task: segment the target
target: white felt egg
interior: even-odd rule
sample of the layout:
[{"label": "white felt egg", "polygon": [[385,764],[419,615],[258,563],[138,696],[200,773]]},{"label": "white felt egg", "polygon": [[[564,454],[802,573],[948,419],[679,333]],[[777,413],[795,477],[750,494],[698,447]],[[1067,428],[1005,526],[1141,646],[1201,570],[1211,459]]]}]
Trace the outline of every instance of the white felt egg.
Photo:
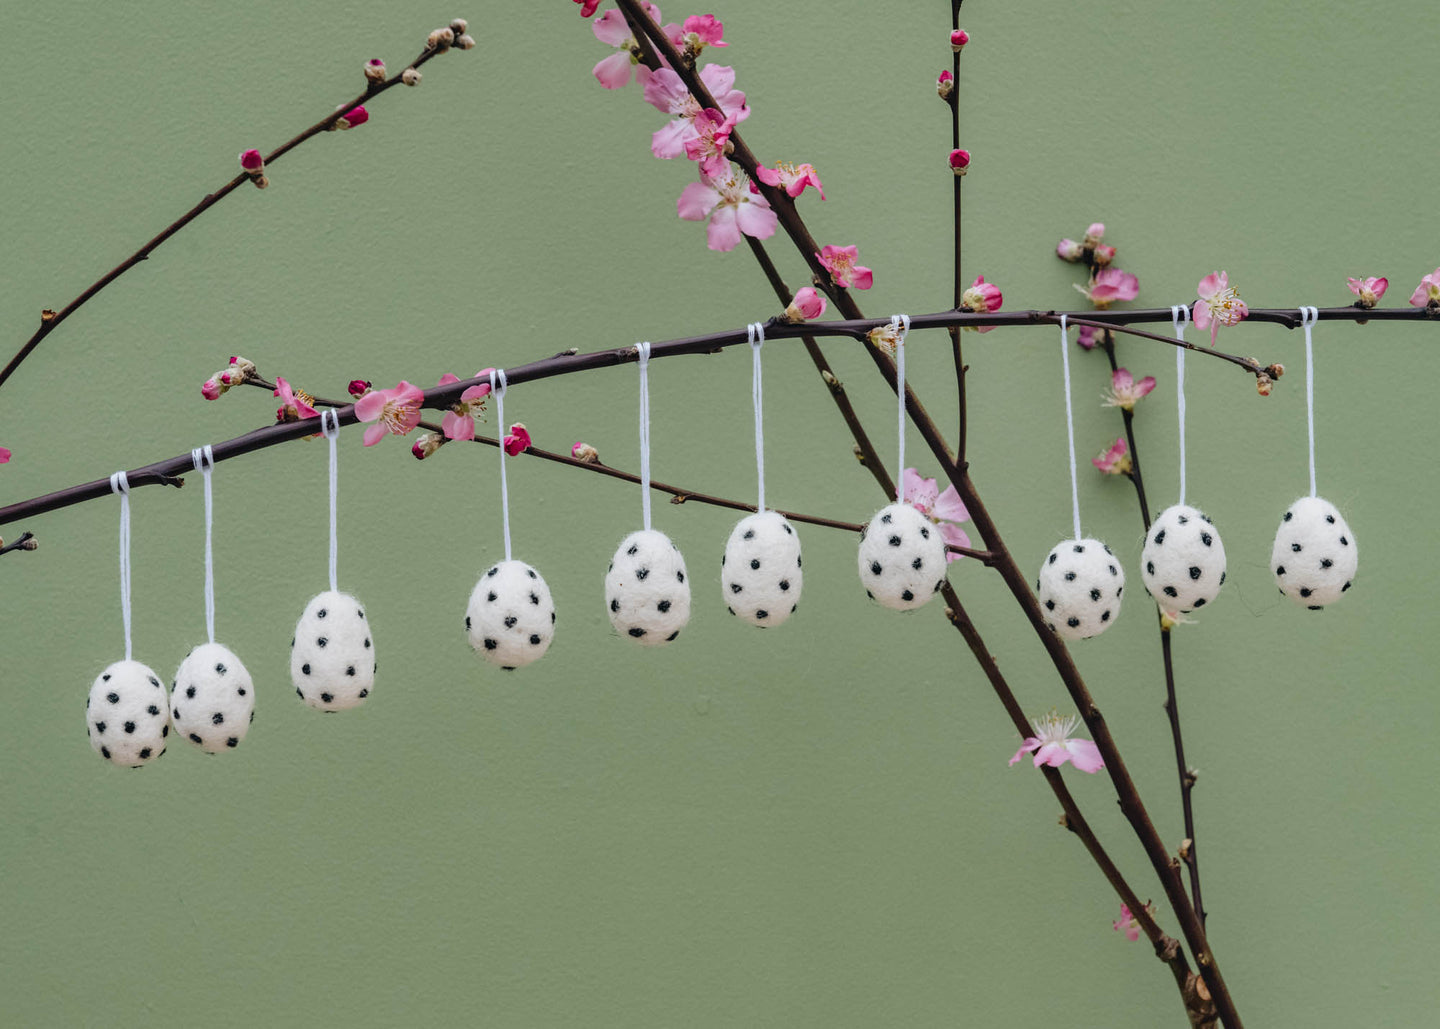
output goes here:
[{"label": "white felt egg", "polygon": [[1210,519],[1194,507],[1178,504],[1165,509],[1154,519],[1141,554],[1142,578],[1147,590],[1163,609],[1187,612],[1204,606],[1215,599],[1226,579],[1226,556],[1220,536]]},{"label": "white felt egg", "polygon": [[481,576],[470,596],[465,619],[466,632],[471,646],[488,662],[509,670],[529,664],[544,656],[553,639],[556,616],[552,596],[545,581],[535,569],[521,561],[509,560],[494,565]]},{"label": "white felt egg", "polygon": [[1108,546],[1095,538],[1065,540],[1055,546],[1042,564],[1037,582],[1037,590],[1049,628],[1065,639],[1081,639],[1093,637],[1105,631],[1119,617],[1125,581],[1123,568]]},{"label": "white felt egg", "polygon": [[722,559],[721,584],[723,597],[730,613],[751,624],[763,627],[774,626],[785,622],[796,609],[803,582],[799,536],[788,521],[776,511],[765,511],[747,517],[738,522],[730,534]]},{"label": "white felt egg", "polygon": [[137,661],[123,659],[108,666],[94,681],[87,700],[87,729],[92,747],[112,764],[128,767],[137,767],[150,763],[163,754],[170,729],[166,692],[154,670]]},{"label": "white felt egg", "polygon": [[241,661],[229,648],[217,643],[206,643],[193,648],[176,671],[169,699],[173,724],[178,734],[207,752],[216,753],[236,747],[244,739],[253,720],[254,690],[252,678]]},{"label": "white felt egg", "polygon": [[691,598],[685,563],[679,550],[666,535],[656,530],[640,530],[630,534],[619,545],[605,577],[605,593],[610,619],[617,632],[645,646],[659,646],[673,641],[690,618]]},{"label": "white felt egg", "polygon": [[903,502],[889,505],[876,513],[862,533],[858,554],[859,575],[868,595],[886,608],[909,610],[925,605],[944,584],[947,565],[945,543],[936,526],[915,507]]},{"label": "white felt egg", "polygon": [[1350,588],[1358,566],[1358,552],[1355,538],[1348,525],[1333,504],[1322,498],[1306,496],[1296,501],[1285,513],[1276,535],[1272,551],[1271,568],[1281,593],[1314,611],[1336,601]]},{"label": "white felt egg", "polygon": [[352,708],[362,703],[372,691],[377,666],[370,626],[360,602],[351,595],[327,590],[311,599],[298,621],[292,641],[291,676],[297,693],[309,706],[329,712]]}]

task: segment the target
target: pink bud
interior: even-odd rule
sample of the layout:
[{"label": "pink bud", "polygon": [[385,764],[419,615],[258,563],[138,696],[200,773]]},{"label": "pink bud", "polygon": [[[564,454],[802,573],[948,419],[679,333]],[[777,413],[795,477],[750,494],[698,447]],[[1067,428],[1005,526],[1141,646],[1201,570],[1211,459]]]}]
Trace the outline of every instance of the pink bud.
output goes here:
[{"label": "pink bud", "polygon": [[963,48],[970,40],[968,33],[963,29],[954,29],[950,35],[950,41],[953,51],[960,52]]},{"label": "pink bud", "polygon": [[261,153],[256,149],[249,149],[239,154],[239,160],[243,171],[252,176],[262,174],[264,170],[264,163]]},{"label": "pink bud", "polygon": [[373,58],[366,62],[364,69],[364,73],[367,80],[373,82],[383,82],[386,78],[386,69],[383,60],[377,58]]},{"label": "pink bud", "polygon": [[372,389],[372,383],[368,381],[356,379],[350,381],[347,388],[350,395],[358,398],[364,395]]},{"label": "pink bud", "polygon": [[598,450],[591,445],[582,441],[577,441],[572,447],[572,457],[580,461],[595,464],[600,464]]},{"label": "pink bud", "polygon": [[216,380],[212,378],[205,381],[202,385],[202,396],[207,400],[214,400],[219,398],[223,392]]},{"label": "pink bud", "polygon": [[227,386],[233,385],[231,374],[227,371],[218,376],[220,382]]},{"label": "pink bud", "polygon": [[343,115],[336,123],[341,130],[352,128],[362,124],[369,120],[369,115],[364,106],[357,106]]},{"label": "pink bud", "polygon": [[971,155],[967,150],[961,149],[955,149],[950,152],[949,157],[949,165],[951,169],[957,176],[966,174],[971,161]]},{"label": "pink bud", "polygon": [[1084,243],[1092,246],[1098,244],[1103,238],[1105,231],[1105,224],[1096,222],[1090,225],[1087,229],[1084,238]]},{"label": "pink bud", "polygon": [[821,317],[829,304],[826,297],[813,287],[807,286],[797,291],[785,312],[785,320],[793,323]]},{"label": "pink bud", "polygon": [[1094,263],[1098,267],[1106,267],[1110,265],[1114,258],[1116,253],[1116,247],[1103,244],[1095,245],[1093,257]]},{"label": "pink bud", "polygon": [[1077,242],[1069,239],[1061,239],[1057,245],[1056,250],[1058,256],[1063,260],[1074,263],[1080,261],[1083,255],[1083,245]]},{"label": "pink bud", "polygon": [[942,70],[937,79],[936,87],[938,95],[943,99],[948,100],[953,93],[954,85],[954,78],[952,74],[949,70]]},{"label": "pink bud", "polygon": [[506,455],[515,456],[531,446],[531,436],[523,424],[518,422],[511,425],[509,433],[504,437],[503,445]]},{"label": "pink bud", "polygon": [[445,441],[444,436],[436,433],[425,433],[417,438],[411,449],[412,455],[418,459],[422,460],[434,454]]}]

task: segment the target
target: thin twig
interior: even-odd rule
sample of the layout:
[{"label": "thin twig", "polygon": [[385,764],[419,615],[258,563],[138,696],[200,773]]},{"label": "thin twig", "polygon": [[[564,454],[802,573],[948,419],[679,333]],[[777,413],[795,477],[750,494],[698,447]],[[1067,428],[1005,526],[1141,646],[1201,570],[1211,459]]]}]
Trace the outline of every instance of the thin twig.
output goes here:
[{"label": "thin twig", "polygon": [[[960,331],[959,327],[950,327],[949,333],[951,337],[958,403],[957,462],[964,467],[967,462],[968,423],[966,377],[968,369],[964,362]],[[959,309],[964,289],[964,277],[962,269],[962,175],[953,175],[953,306]],[[952,82],[950,95],[947,99],[951,114],[952,150],[960,148],[959,100],[961,50],[954,50],[952,56]],[[952,30],[959,30],[960,1],[956,0],[952,5]]]},{"label": "thin twig", "polygon": [[0,546],[0,556],[18,550],[23,551],[29,551],[37,549],[37,544],[33,543],[34,537],[33,533],[27,531],[11,543]]}]

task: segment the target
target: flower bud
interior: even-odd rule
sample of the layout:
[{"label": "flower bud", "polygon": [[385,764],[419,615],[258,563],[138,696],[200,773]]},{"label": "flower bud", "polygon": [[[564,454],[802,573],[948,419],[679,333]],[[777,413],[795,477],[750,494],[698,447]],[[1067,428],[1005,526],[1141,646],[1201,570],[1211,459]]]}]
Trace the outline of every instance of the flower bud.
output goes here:
[{"label": "flower bud", "polygon": [[953,51],[959,53],[971,39],[965,29],[954,29],[950,35],[950,42]]},{"label": "flower bud", "polygon": [[239,154],[239,160],[242,170],[253,177],[264,173],[264,162],[260,151],[256,149],[249,149]]},{"label": "flower bud", "polygon": [[251,180],[255,187],[259,189],[264,189],[268,187],[269,183],[268,177],[264,175],[257,176],[253,176]]},{"label": "flower bud", "polygon": [[1275,363],[1268,367],[1265,371],[1271,378],[1277,380],[1282,377],[1285,371],[1284,365],[1280,363]]},{"label": "flower bud", "polygon": [[350,381],[347,388],[350,395],[358,399],[370,391],[373,387],[371,382],[364,380],[355,379]]},{"label": "flower bud", "polygon": [[937,93],[941,99],[949,100],[954,91],[954,78],[952,73],[948,70],[942,70],[937,79],[936,85]]},{"label": "flower bud", "polygon": [[403,83],[407,86],[417,86],[421,81],[422,75],[415,67],[411,67],[404,70],[401,77]]},{"label": "flower bud", "polygon": [[828,302],[824,295],[810,285],[798,290],[784,313],[783,319],[788,322],[795,323],[819,317],[825,312]]},{"label": "flower bud", "polygon": [[1084,248],[1082,244],[1067,238],[1059,241],[1056,248],[1057,255],[1061,259],[1072,263],[1079,262],[1083,256]]},{"label": "flower bud", "polygon": [[468,21],[463,18],[454,18],[450,24],[449,27],[454,36],[459,37],[468,31]]},{"label": "flower bud", "polygon": [[893,358],[896,353],[899,342],[899,335],[893,324],[885,324],[876,327],[869,331],[868,336],[870,344]]},{"label": "flower bud", "polygon": [[949,155],[949,166],[956,176],[965,175],[971,162],[971,154],[965,149],[953,149]]},{"label": "flower bud", "polygon": [[511,425],[509,431],[503,439],[503,447],[506,454],[510,456],[516,456],[531,446],[531,436],[523,423],[516,422]]},{"label": "flower bud", "polygon": [[336,123],[337,127],[343,130],[352,128],[362,124],[369,120],[369,115],[364,106],[357,106],[344,114]]},{"label": "flower bud", "polygon": [[420,435],[412,446],[411,451],[415,458],[422,460],[434,454],[445,442],[445,438],[442,434],[430,432]]},{"label": "flower bud", "polygon": [[364,66],[364,75],[368,81],[377,83],[385,81],[387,76],[385,65],[382,59],[374,58],[366,62]]},{"label": "flower bud", "polygon": [[1087,229],[1083,241],[1086,246],[1095,246],[1099,244],[1103,238],[1105,231],[1105,224],[1096,222],[1091,224]]},{"label": "flower bud", "polygon": [[1273,386],[1273,381],[1270,376],[1262,372],[1257,377],[1256,381],[1257,391],[1260,396],[1270,396]]},{"label": "flower bud", "polygon": [[458,36],[455,42],[456,47],[463,50],[468,50],[476,47],[476,40],[471,36],[467,34],[463,34]]},{"label": "flower bud", "polygon": [[597,449],[591,445],[582,441],[577,441],[572,447],[572,457],[580,461],[587,463],[596,464],[600,463],[599,455]]},{"label": "flower bud", "polygon": [[1110,265],[1114,258],[1117,250],[1112,246],[1102,244],[1098,244],[1094,247],[1093,256],[1093,262],[1096,267],[1106,267]]},{"label": "flower bud", "polygon": [[207,400],[214,400],[219,398],[224,391],[215,378],[211,378],[206,380],[202,385],[202,396]]},{"label": "flower bud", "polygon": [[437,50],[442,52],[450,48],[455,40],[455,32],[449,26],[431,32],[427,38],[426,48],[430,50]]},{"label": "flower bud", "polygon": [[229,360],[230,370],[238,375],[238,379],[235,384],[246,381],[255,375],[257,370],[255,363],[241,356],[231,356]]},{"label": "flower bud", "polygon": [[29,551],[33,551],[37,550],[39,545],[38,540],[33,536],[20,542],[19,546],[24,550]]}]

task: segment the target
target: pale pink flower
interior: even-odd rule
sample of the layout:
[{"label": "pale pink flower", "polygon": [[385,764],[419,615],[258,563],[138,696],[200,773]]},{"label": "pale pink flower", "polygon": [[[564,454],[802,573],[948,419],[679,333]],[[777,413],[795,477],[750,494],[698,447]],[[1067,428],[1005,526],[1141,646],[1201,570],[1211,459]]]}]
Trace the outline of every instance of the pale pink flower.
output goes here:
[{"label": "pale pink flower", "polygon": [[1078,327],[1077,344],[1085,350],[1092,350],[1100,341],[1098,337],[1099,330],[1091,326],[1083,325]]},{"label": "pale pink flower", "polygon": [[[593,74],[604,88],[613,90],[623,87],[631,81],[632,73],[640,63],[634,53],[636,42],[622,13],[615,8],[607,11],[592,23],[592,29],[597,40],[616,48],[614,53],[598,62],[593,69]],[[642,5],[648,14],[658,22],[661,11],[652,3],[647,2]]]},{"label": "pale pink flower", "polygon": [[1355,306],[1367,309],[1374,308],[1388,288],[1388,279],[1371,277],[1360,279],[1347,277],[1347,283],[1350,290],[1359,298]]},{"label": "pale pink flower", "polygon": [[708,108],[696,115],[691,122],[696,134],[694,138],[686,141],[684,147],[687,157],[699,163],[702,176],[714,179],[726,173],[728,165],[727,144],[735,123],[733,119],[712,108]]},{"label": "pale pink flower", "polygon": [[[969,548],[970,538],[956,523],[970,520],[968,511],[953,485],[948,486],[942,493],[938,489],[937,480],[922,478],[915,468],[906,468],[902,474],[903,497],[909,503],[938,526],[940,533],[946,544]],[[960,559],[962,555],[947,551],[947,563]]]},{"label": "pale pink flower", "polygon": [[274,395],[281,399],[281,405],[277,412],[277,422],[293,422],[317,416],[318,412],[311,404],[313,398],[301,391],[295,391],[284,378],[277,376]]},{"label": "pale pink flower", "polygon": [[953,92],[954,86],[954,77],[951,71],[947,70],[943,70],[938,74],[936,85],[937,93],[941,99],[949,100]]},{"label": "pale pink flower", "polygon": [[572,445],[572,458],[586,463],[599,464],[600,462],[598,450],[593,446],[582,441],[578,441]]},{"label": "pale pink flower", "polygon": [[687,17],[681,25],[672,24],[663,26],[662,30],[676,48],[686,52],[693,56],[697,56],[708,46],[724,47],[729,45],[723,39],[723,24],[710,14]]},{"label": "pale pink flower", "polygon": [[[693,123],[702,110],[698,102],[690,94],[676,72],[668,68],[662,68],[652,73],[647,67],[637,71],[637,80],[641,83],[645,101],[665,113],[677,117],[652,135],[651,153],[658,158],[671,159],[686,153],[685,144],[699,135]],[[700,69],[699,77],[722,113],[736,124],[747,119],[750,113],[744,92],[734,89],[735,73],[732,67],[709,64]]]},{"label": "pale pink flower", "polygon": [[1097,745],[1090,741],[1069,736],[1081,724],[1078,716],[1062,717],[1053,709],[1046,715],[1031,721],[1035,735],[1025,738],[1021,747],[1009,761],[1010,765],[1016,764],[1024,753],[1034,752],[1033,764],[1036,768],[1045,765],[1059,767],[1068,762],[1073,763],[1078,770],[1093,774],[1105,766]]},{"label": "pale pink flower", "polygon": [[824,245],[819,254],[815,255],[820,264],[828,271],[836,284],[842,287],[851,287],[862,290],[871,288],[873,281],[873,274],[870,268],[857,265],[858,253],[858,246],[844,246]]},{"label": "pale pink flower", "polygon": [[[988,313],[999,309],[1003,302],[1003,295],[999,287],[992,283],[987,283],[982,276],[977,276],[972,285],[962,292],[959,309],[976,313]],[[965,330],[985,333],[993,330],[994,326],[964,326]]]},{"label": "pale pink flower", "polygon": [[369,115],[364,106],[357,106],[344,114],[336,123],[337,127],[343,130],[358,126],[369,120]]},{"label": "pale pink flower", "polygon": [[807,186],[814,186],[822,199],[826,199],[817,172],[810,163],[796,165],[785,162],[777,162],[774,170],[758,165],[756,177],[762,182],[773,187],[783,187],[788,196],[794,198],[799,196]]},{"label": "pale pink flower", "polygon": [[1409,303],[1413,306],[1421,307],[1428,306],[1440,306],[1440,267],[1436,271],[1423,277],[1409,299]]},{"label": "pale pink flower", "polygon": [[580,12],[583,18],[590,18],[595,12],[602,0],[574,0],[575,3],[582,5]]},{"label": "pale pink flower", "polygon": [[971,162],[971,155],[969,151],[964,149],[951,149],[948,158],[948,164],[953,173],[958,176],[966,175]]},{"label": "pale pink flower", "polygon": [[1157,382],[1152,375],[1136,381],[1127,369],[1119,368],[1113,372],[1111,386],[1109,392],[1103,395],[1103,406],[1116,407],[1129,411],[1133,410],[1135,403],[1154,389]]},{"label": "pale pink flower", "polygon": [[707,220],[707,247],[717,251],[729,251],[739,244],[743,233],[762,240],[774,234],[779,219],[764,197],[750,192],[745,179],[732,166],[724,178],[706,179],[687,185],[677,200],[677,213],[680,218],[693,221]]},{"label": "pale pink flower", "polygon": [[1077,284],[1073,287],[1088,298],[1097,309],[1107,309],[1112,302],[1133,300],[1138,294],[1138,278],[1133,274],[1114,268],[1105,268],[1096,274],[1088,288]]},{"label": "pale pink flower", "polygon": [[[442,427],[445,438],[473,440],[475,435],[475,416],[485,414],[485,402],[492,389],[488,381],[467,388],[461,395],[460,400],[442,417]],[[455,375],[447,373],[440,378],[438,385],[442,386],[461,381]],[[475,375],[481,378],[488,376],[490,369],[483,369]]]},{"label": "pale pink flower", "polygon": [[1079,262],[1083,258],[1084,248],[1082,244],[1073,240],[1066,238],[1058,242],[1056,249],[1057,256],[1061,259],[1071,263]]},{"label": "pale pink flower", "polygon": [[1128,453],[1128,445],[1125,439],[1121,436],[1108,449],[1092,460],[1092,464],[1101,472],[1108,475],[1130,474],[1133,468],[1133,463]]},{"label": "pale pink flower", "polygon": [[[1121,905],[1120,919],[1112,923],[1114,931],[1122,931],[1127,939],[1132,942],[1138,941],[1141,933],[1139,921],[1123,901]],[[1153,918],[1155,914],[1155,908],[1153,903],[1147,902],[1144,910]]]},{"label": "pale pink flower", "polygon": [[970,39],[968,32],[963,29],[954,29],[950,35],[950,43],[954,52],[960,52]]},{"label": "pale pink flower", "polygon": [[531,446],[531,436],[523,423],[512,423],[509,431],[503,440],[503,447],[506,454],[512,456],[516,456]]},{"label": "pale pink flower", "polygon": [[1199,300],[1193,307],[1192,318],[1197,330],[1210,329],[1211,345],[1215,346],[1218,327],[1236,325],[1248,315],[1248,307],[1239,297],[1235,288],[1229,285],[1227,272],[1222,271],[1209,274],[1200,280],[1196,290]]},{"label": "pale pink flower", "polygon": [[8,463],[12,457],[12,451],[9,449],[4,447],[0,447],[0,464]]},{"label": "pale pink flower", "polygon": [[805,286],[796,292],[791,302],[787,307],[784,316],[785,321],[795,323],[817,318],[824,314],[828,304],[826,297],[812,286]]},{"label": "pale pink flower", "polygon": [[417,426],[421,418],[422,390],[403,379],[396,387],[389,389],[373,390],[359,399],[354,406],[356,418],[361,422],[375,422],[365,430],[363,441],[365,446],[373,446],[387,433],[406,435]]}]

